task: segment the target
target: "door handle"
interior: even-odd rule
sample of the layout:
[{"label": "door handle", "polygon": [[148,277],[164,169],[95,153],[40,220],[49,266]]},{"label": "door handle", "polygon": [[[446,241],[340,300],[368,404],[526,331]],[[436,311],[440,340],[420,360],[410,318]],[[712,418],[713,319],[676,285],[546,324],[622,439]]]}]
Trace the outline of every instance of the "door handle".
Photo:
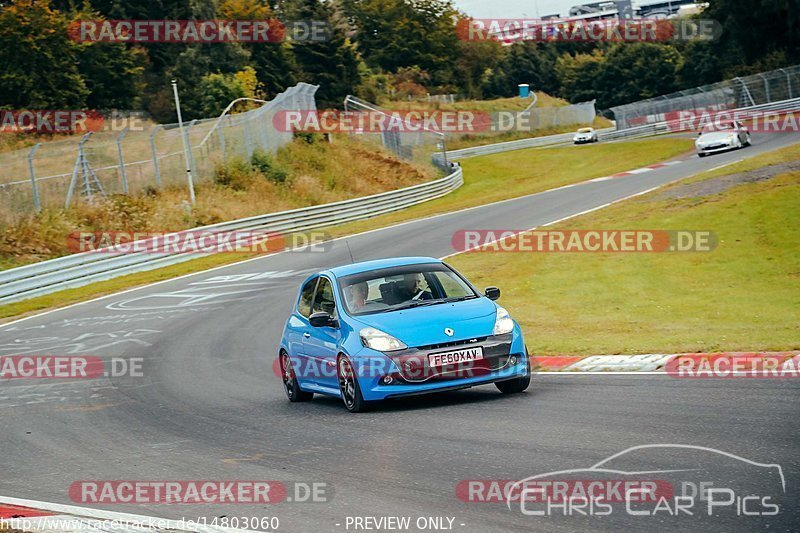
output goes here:
[{"label": "door handle", "polygon": [[304,332],[303,335],[304,338],[310,338],[310,333],[306,332]]}]

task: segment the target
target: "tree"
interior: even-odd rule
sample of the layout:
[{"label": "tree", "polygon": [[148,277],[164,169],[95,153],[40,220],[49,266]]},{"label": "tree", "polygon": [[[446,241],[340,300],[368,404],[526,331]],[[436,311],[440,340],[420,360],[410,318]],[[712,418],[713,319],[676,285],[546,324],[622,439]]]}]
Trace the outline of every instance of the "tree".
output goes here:
[{"label": "tree", "polygon": [[725,59],[724,67],[729,74],[736,65],[754,65],[768,57],[784,56],[787,63],[782,66],[793,64],[800,55],[800,11],[797,0],[709,0],[709,4],[702,14],[702,18],[716,20],[721,24],[722,32],[716,45],[717,53]]},{"label": "tree", "polygon": [[291,49],[298,68],[297,80],[320,85],[316,95],[317,105],[321,107],[331,106],[340,107],[346,95],[352,93],[354,89],[361,81],[360,59],[356,50],[341,28],[335,24],[335,18],[331,6],[319,0],[297,0],[282,4],[284,19],[296,21],[321,21],[327,23],[326,39],[320,40],[309,39],[291,42]]},{"label": "tree", "polygon": [[0,10],[0,64],[4,65],[0,73],[0,106],[9,108],[58,109],[79,109],[84,107],[89,92],[77,65],[80,46],[69,38],[67,30],[69,21],[65,15],[51,8],[48,0],[18,0]]},{"label": "tree", "polygon": [[[258,79],[266,96],[273,97],[295,83],[298,69],[288,42],[282,40],[277,42],[255,43],[249,43],[242,46],[249,51],[251,58],[251,63],[255,68]],[[220,16],[229,20],[271,20],[270,27],[277,29],[278,24],[270,6],[260,0],[224,0],[219,7]]]},{"label": "tree", "polygon": [[203,116],[210,117],[217,116],[234,100],[240,98],[259,98],[263,96],[260,92],[255,70],[247,65],[243,70],[232,74],[225,74],[215,73],[204,76],[200,83],[200,109]]},{"label": "tree", "polygon": [[578,54],[574,56],[567,54],[560,57],[556,62],[556,70],[561,86],[560,95],[573,103],[597,99],[601,96],[597,81],[602,75],[607,66],[607,57],[598,50],[591,54]]},{"label": "tree", "polygon": [[355,32],[355,43],[368,65],[373,68],[395,73],[398,68],[417,66],[430,74],[433,85],[445,85],[453,82],[457,76],[456,62],[458,58],[458,38],[455,31],[454,21],[459,15],[448,0],[342,0],[343,10]]}]

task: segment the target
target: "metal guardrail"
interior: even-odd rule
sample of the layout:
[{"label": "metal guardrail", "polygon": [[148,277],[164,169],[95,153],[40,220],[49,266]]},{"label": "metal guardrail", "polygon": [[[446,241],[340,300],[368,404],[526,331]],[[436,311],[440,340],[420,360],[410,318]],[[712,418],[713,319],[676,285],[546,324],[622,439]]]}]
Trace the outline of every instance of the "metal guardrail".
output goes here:
[{"label": "metal guardrail", "polygon": [[[133,254],[111,253],[99,251],[81,253],[0,272],[0,304],[9,303],[127,274],[149,270],[201,257],[207,254],[137,253]],[[463,184],[462,168],[455,165],[451,174],[438,180],[406,188],[355,199],[231,221],[186,231],[208,231],[259,230],[285,232],[308,230],[371,217],[397,210],[445,195]],[[527,148],[550,146],[572,142],[573,132],[467,148],[448,152],[448,160],[454,160]],[[600,141],[640,138],[677,132],[672,123],[662,122],[621,130],[609,128],[598,130]],[[800,98],[732,110],[726,112],[782,112],[800,110]],[[437,164],[444,165],[444,159],[440,152],[433,156]]]},{"label": "metal guardrail", "polygon": [[[9,303],[128,274],[150,270],[186,261],[208,255],[203,253],[183,253],[149,252],[127,253],[96,250],[45,261],[0,272],[0,304]],[[245,218],[184,231],[176,234],[206,231],[225,232],[239,230],[285,233],[315,229],[341,223],[369,218],[401,209],[442,196],[460,187],[463,183],[462,169],[457,165],[453,165],[451,174],[437,180],[401,189],[343,201]]]},{"label": "metal guardrail", "polygon": [[[543,137],[537,137],[448,151],[447,156],[450,160],[455,160],[516,150],[530,148],[550,147],[565,144],[571,144],[574,132]],[[624,139],[635,139],[673,133],[680,133],[679,121],[665,121],[619,130],[612,127],[597,130],[599,141],[614,141]],[[745,120],[748,114],[766,112],[777,112],[800,111],[800,98],[729,110],[724,110],[711,112],[712,114],[725,113],[743,113]],[[442,158],[441,154],[435,154],[435,158]]]},{"label": "metal guardrail", "polygon": [[[455,160],[516,150],[537,147],[543,147],[567,143],[571,143],[575,132],[567,133],[509,141],[448,151],[447,155],[449,159]],[[598,130],[598,133],[609,133],[615,131],[613,127]],[[435,157],[441,157],[438,153]]]}]

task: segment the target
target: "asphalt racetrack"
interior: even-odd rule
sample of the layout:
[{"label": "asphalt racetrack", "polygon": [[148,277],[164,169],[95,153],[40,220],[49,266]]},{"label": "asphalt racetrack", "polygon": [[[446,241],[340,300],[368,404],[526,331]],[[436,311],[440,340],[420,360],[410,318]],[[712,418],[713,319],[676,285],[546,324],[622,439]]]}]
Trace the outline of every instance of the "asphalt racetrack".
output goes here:
[{"label": "asphalt racetrack", "polygon": [[[281,253],[107,297],[0,327],[0,355],[37,354],[90,354],[105,359],[142,357],[142,376],[77,380],[6,380],[0,383],[2,469],[0,495],[79,505],[68,497],[69,486],[79,480],[271,480],[327,483],[327,501],[247,505],[94,505],[98,508],[171,518],[277,516],[281,531],[325,532],[357,530],[353,517],[410,517],[410,531],[416,531],[419,517],[444,517],[441,525],[463,532],[620,530],[791,531],[800,529],[796,500],[800,493],[800,384],[792,380],[680,380],[663,376],[536,376],[527,394],[504,397],[492,386],[389,402],[369,414],[350,415],[337,399],[318,397],[306,404],[290,404],[272,367],[281,330],[302,278],[313,271],[351,261],[343,238],[321,253]],[[544,517],[525,513],[515,504],[466,502],[456,491],[467,480],[513,480],[570,469],[585,469],[631,447],[650,444],[675,444],[714,448],[750,461],[729,458],[702,475],[720,485],[738,483],[745,497],[751,485],[768,486],[781,506],[778,515],[745,517],[738,500],[708,516],[701,505],[694,516],[646,516],[615,508],[610,516],[565,516],[557,510]],[[705,158],[689,157],[682,163],[646,173],[574,186],[352,236],[346,239],[357,260],[404,255],[449,256],[453,232],[466,228],[500,229],[534,227],[589,210],[695,173],[799,141],[799,136],[754,135],[754,147]],[[674,469],[688,470],[703,452],[678,446],[635,451],[619,469],[652,478]],[[780,464],[783,481],[776,483],[775,471],[753,463]],[[435,530],[429,520],[421,530]]]}]

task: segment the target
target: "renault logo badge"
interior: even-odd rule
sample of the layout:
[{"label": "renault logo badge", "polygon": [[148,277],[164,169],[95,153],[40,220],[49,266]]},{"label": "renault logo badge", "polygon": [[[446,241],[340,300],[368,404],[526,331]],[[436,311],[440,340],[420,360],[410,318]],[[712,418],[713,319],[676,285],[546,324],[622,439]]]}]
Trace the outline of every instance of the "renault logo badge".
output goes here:
[{"label": "renault logo badge", "polygon": [[450,328],[445,328],[444,331],[444,333],[448,336],[452,337],[454,334],[454,330]]}]

